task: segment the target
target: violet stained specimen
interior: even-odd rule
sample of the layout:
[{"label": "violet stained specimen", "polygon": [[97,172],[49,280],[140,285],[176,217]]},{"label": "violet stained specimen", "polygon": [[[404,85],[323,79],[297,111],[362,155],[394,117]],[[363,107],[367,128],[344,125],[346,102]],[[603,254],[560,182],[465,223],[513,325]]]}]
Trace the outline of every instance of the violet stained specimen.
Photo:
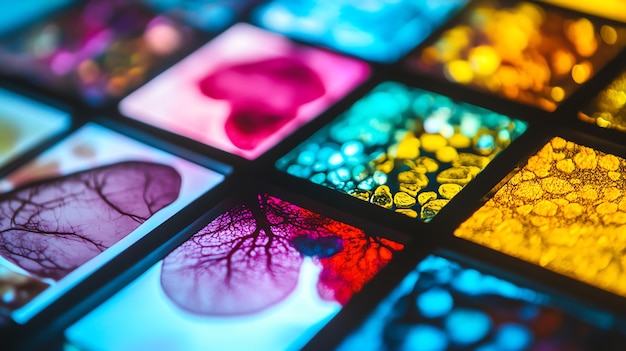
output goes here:
[{"label": "violet stained specimen", "polygon": [[165,293],[177,306],[192,313],[209,316],[243,315],[258,312],[281,301],[291,294],[297,285],[304,256],[312,257],[322,268],[317,286],[321,298],[343,304],[368,281],[391,259],[394,251],[402,249],[402,245],[386,239],[368,235],[359,229],[309,211],[269,195],[260,195],[248,199],[215,219],[167,256],[162,263],[161,283]]},{"label": "violet stained specimen", "polygon": [[144,162],[123,162],[29,184],[0,196],[0,255],[38,277],[59,280],[84,263],[105,250],[132,232],[155,213],[171,203],[177,198],[180,190],[181,178],[178,172],[170,166]]},{"label": "violet stained specimen", "polygon": [[325,94],[325,86],[319,76],[301,60],[291,57],[276,57],[263,60],[234,64],[221,67],[204,78],[199,83],[200,91],[206,96],[214,99],[225,100],[230,103],[231,112],[225,123],[225,131],[230,140],[236,147],[246,150],[252,150],[287,123],[297,116],[298,109],[305,104],[319,98]]}]

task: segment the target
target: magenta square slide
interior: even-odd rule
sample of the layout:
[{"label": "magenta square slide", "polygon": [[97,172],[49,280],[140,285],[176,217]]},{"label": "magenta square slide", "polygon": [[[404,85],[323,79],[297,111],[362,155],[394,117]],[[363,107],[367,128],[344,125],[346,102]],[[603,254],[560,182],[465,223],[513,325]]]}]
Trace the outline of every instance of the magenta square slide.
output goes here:
[{"label": "magenta square slide", "polygon": [[299,45],[282,36],[268,32],[247,24],[238,23],[121,101],[119,110],[126,116],[250,160],[255,159],[301,126],[313,119],[351,91],[369,76],[370,69],[366,63],[319,49]]}]

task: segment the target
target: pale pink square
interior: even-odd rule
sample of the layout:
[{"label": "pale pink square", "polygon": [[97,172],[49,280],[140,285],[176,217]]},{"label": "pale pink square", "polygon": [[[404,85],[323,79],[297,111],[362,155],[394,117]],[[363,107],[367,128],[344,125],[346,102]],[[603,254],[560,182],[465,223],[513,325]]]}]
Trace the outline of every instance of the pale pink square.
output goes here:
[{"label": "pale pink square", "polygon": [[369,76],[369,66],[363,62],[318,49],[298,45],[279,35],[268,32],[247,24],[240,23],[234,26],[124,99],[120,104],[120,112],[129,117],[248,159],[255,159],[301,126],[310,121],[347,94]]}]

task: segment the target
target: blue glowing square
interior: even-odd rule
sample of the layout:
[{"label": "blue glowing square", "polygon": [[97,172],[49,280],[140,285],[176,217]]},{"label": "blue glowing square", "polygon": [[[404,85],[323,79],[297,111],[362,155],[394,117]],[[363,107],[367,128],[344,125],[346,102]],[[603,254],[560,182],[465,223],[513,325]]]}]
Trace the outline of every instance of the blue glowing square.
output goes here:
[{"label": "blue glowing square", "polygon": [[397,60],[422,41],[465,4],[466,0],[431,1],[427,0],[393,0],[355,1],[344,0],[336,1],[320,1],[306,0],[302,1],[274,0],[258,8],[253,14],[253,20],[267,28],[299,39],[325,45],[373,61],[390,63]]},{"label": "blue glowing square", "polygon": [[337,350],[512,350],[585,350],[590,349],[617,350],[624,346],[625,337],[611,330],[598,318],[591,322],[587,320],[590,315],[565,311],[549,296],[512,283],[442,257],[431,255],[421,262],[376,308],[357,330],[345,339]]},{"label": "blue glowing square", "polygon": [[141,0],[145,3],[152,7],[157,11],[178,19],[192,26],[207,32],[216,32],[224,29],[235,22],[240,15],[259,0],[208,0],[204,1],[188,0]]}]

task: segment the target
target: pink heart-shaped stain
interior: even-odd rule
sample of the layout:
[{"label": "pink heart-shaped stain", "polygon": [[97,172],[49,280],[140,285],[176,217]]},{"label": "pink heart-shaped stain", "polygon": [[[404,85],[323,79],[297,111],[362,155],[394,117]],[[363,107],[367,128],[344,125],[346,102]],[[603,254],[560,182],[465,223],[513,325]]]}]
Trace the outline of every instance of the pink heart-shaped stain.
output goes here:
[{"label": "pink heart-shaped stain", "polygon": [[173,202],[178,196],[182,179],[178,172],[170,166],[144,162],[123,162],[25,185],[8,193],[0,195],[0,255],[38,277],[58,280],[125,237],[158,211]]},{"label": "pink heart-shaped stain", "polygon": [[237,147],[244,150],[252,150],[286,124],[297,116],[298,110],[301,106],[318,98],[325,94],[325,86],[318,74],[303,61],[295,57],[276,57],[257,61],[233,64],[219,68],[204,78],[199,83],[199,89],[205,95],[213,99],[225,100],[229,102],[231,109],[231,113],[225,121],[225,131],[230,141]]}]

